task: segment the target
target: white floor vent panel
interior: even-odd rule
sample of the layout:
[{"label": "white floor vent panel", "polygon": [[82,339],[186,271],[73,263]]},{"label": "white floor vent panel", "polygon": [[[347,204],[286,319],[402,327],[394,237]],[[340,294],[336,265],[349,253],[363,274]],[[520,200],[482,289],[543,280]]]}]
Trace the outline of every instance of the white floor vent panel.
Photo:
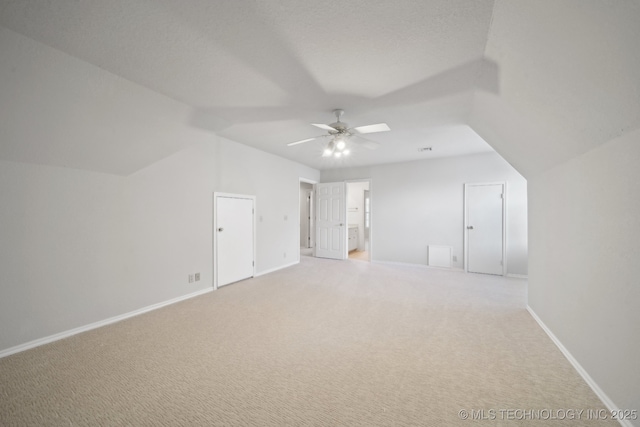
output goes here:
[{"label": "white floor vent panel", "polygon": [[440,246],[428,245],[428,265],[432,267],[436,267],[451,268],[452,264],[451,257],[452,252],[452,248],[447,246]]}]

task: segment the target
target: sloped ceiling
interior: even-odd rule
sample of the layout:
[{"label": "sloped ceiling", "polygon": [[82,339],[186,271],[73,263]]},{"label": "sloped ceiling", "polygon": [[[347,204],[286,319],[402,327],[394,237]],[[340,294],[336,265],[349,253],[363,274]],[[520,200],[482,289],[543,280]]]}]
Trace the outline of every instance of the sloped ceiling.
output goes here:
[{"label": "sloped ceiling", "polygon": [[637,45],[640,35],[640,2],[636,0],[496,0],[485,53],[486,59],[498,63],[500,94],[477,91],[468,123],[525,176],[530,176],[585,152],[640,127],[640,50]]},{"label": "sloped ceiling", "polygon": [[[60,0],[18,1],[0,0],[0,25],[190,106],[184,120],[187,127],[216,134],[320,169],[373,164],[490,151],[485,139],[525,175],[533,174],[639,126],[638,84],[640,68],[634,41],[640,39],[638,1],[566,1],[460,0],[336,1],[290,0],[274,2],[189,0],[112,0]],[[320,158],[321,144],[314,142],[290,148],[285,143],[322,134],[309,123],[331,123],[333,108],[345,108],[344,120],[355,126],[386,121],[393,132],[368,136],[382,145],[377,151],[359,149],[346,162]],[[149,161],[171,149],[169,144],[162,153],[149,146]],[[433,146],[432,152],[417,152],[423,146]]]}]

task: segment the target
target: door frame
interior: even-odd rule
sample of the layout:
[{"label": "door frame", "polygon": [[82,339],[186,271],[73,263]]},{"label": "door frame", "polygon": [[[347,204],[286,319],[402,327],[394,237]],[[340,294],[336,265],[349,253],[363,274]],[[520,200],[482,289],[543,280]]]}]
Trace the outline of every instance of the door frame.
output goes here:
[{"label": "door frame", "polygon": [[508,195],[507,190],[507,181],[496,181],[494,182],[464,183],[464,222],[463,226],[464,246],[464,271],[468,273],[468,252],[469,248],[468,241],[468,232],[467,228],[468,224],[468,198],[469,188],[473,186],[501,185],[503,186],[502,219],[502,276],[506,276],[507,268],[507,229],[506,225],[507,221],[507,199]]},{"label": "door frame", "polygon": [[252,277],[255,277],[256,269],[256,213],[257,209],[256,204],[256,196],[221,192],[214,192],[213,195],[213,272],[213,289],[218,290],[218,260],[217,256],[218,252],[218,241],[217,234],[218,224],[217,211],[218,197],[231,198],[248,199],[252,200],[253,208],[253,213],[252,217],[253,223],[253,238],[252,242],[253,252],[253,262]]},{"label": "door frame", "polygon": [[[346,186],[346,196],[347,202],[349,195],[349,183],[368,182],[369,186],[369,206],[370,210],[369,221],[370,225],[369,230],[369,240],[368,261],[372,263],[373,245],[373,218],[374,214],[373,201],[373,184],[371,178],[363,178],[359,179],[345,180]],[[348,258],[348,250],[347,252],[347,260]],[[348,224],[347,225],[347,233],[348,231]],[[348,222],[348,216],[346,221]]]},{"label": "door frame", "polygon": [[[313,243],[312,250],[312,256],[315,257],[316,242],[315,239],[315,208],[316,210],[315,196],[316,192],[315,185],[319,182],[317,181],[301,177],[299,177],[298,184],[298,193],[299,197],[298,206],[299,210],[298,215],[298,230],[300,230],[300,216],[301,212],[300,208],[301,204],[300,187],[300,183],[307,183],[312,185],[313,199],[310,208],[310,215],[312,219],[310,221],[310,231],[313,235],[311,240]],[[301,259],[300,250],[297,251],[298,257],[297,259],[300,263]],[[298,242],[300,239],[300,233],[298,233]]]}]

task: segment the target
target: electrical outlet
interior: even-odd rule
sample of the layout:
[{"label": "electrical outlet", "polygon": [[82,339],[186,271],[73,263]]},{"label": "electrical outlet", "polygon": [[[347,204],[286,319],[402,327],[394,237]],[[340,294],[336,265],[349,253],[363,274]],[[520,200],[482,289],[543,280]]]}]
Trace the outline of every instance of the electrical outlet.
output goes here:
[{"label": "electrical outlet", "polygon": [[194,275],[190,274],[188,276],[188,283],[193,283],[194,281]]},{"label": "electrical outlet", "polygon": [[195,273],[195,281],[199,281],[200,279],[200,273]]},{"label": "electrical outlet", "polygon": [[285,251],[283,254],[284,259],[285,258],[287,257],[287,253]]},{"label": "electrical outlet", "polygon": [[452,260],[453,262],[457,262],[457,256],[454,255],[452,258]]}]

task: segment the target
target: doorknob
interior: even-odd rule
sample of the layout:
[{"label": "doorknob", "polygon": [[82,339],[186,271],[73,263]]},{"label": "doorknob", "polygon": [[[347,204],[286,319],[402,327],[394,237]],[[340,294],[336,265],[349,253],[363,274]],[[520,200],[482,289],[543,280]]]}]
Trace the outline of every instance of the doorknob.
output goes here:
[{"label": "doorknob", "polygon": [[475,228],[472,226],[467,226],[467,229],[472,230]]},{"label": "doorknob", "polygon": [[221,227],[217,229],[219,230],[217,231],[222,232],[223,230],[223,228]]}]

